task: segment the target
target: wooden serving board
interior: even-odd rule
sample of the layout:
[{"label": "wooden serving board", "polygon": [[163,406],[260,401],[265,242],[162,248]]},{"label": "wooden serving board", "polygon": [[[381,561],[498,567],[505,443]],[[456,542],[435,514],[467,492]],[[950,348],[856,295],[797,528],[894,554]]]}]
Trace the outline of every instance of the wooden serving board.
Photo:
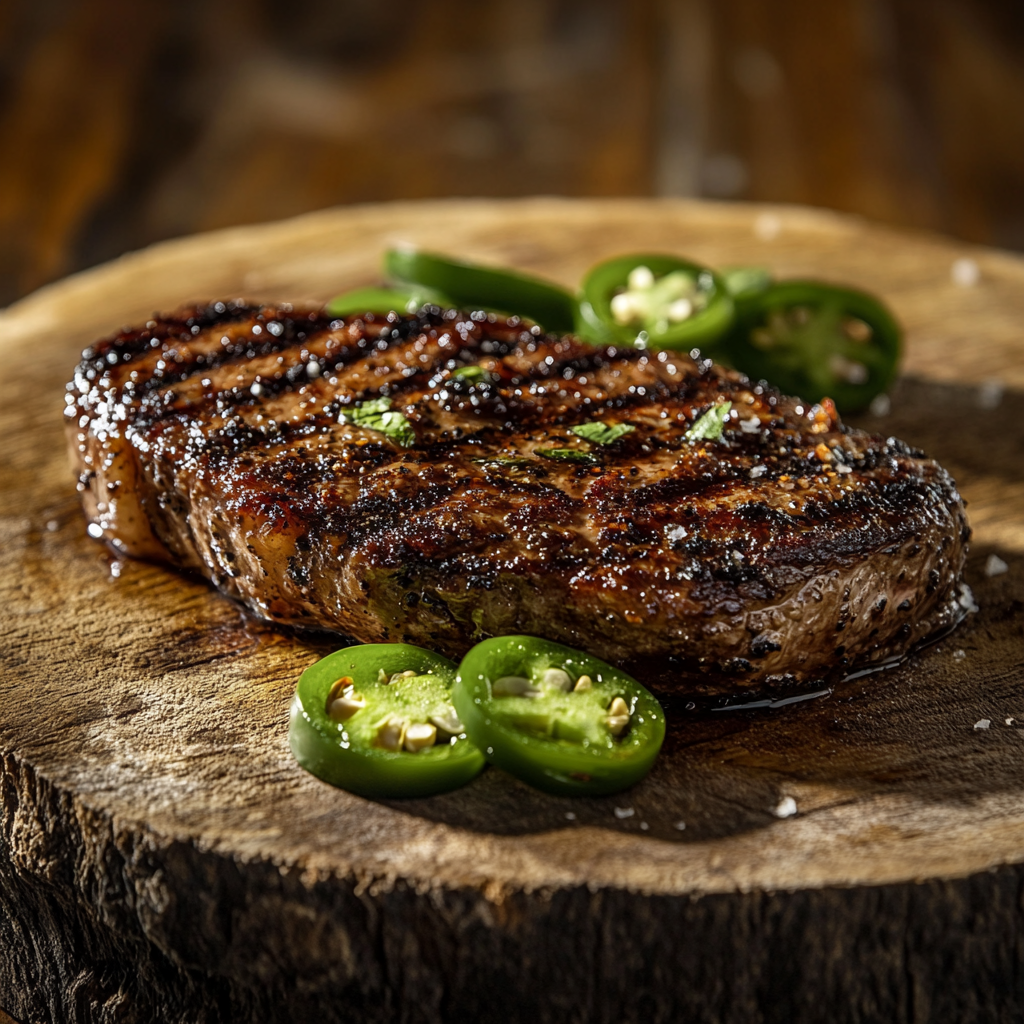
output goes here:
[{"label": "wooden serving board", "polygon": [[[596,1020],[633,1021],[947,1021],[1019,1019],[1024,1002],[1024,260],[810,210],[672,201],[539,201],[414,203],[343,209],[159,245],[41,290],[0,315],[0,622],[0,1005],[18,1019],[85,1021]],[[288,706],[299,672],[329,647],[252,620],[204,584],[146,564],[116,560],[87,536],[62,441],[62,389],[82,346],[124,324],[195,299],[239,296],[320,302],[339,290],[375,281],[382,248],[403,241],[519,267],[572,285],[597,258],[633,250],[675,251],[715,265],[762,263],[783,275],[811,275],[864,286],[888,298],[909,331],[906,370],[887,416],[863,416],[861,425],[917,443],[946,464],[962,486],[975,532],[967,577],[980,607],[954,634],[894,670],[840,686],[830,697],[774,710],[699,714],[674,704],[664,751],[648,780],[618,797],[577,801],[543,796],[494,769],[460,792],[422,801],[368,802],[322,784],[296,767],[287,748]],[[953,283],[954,260],[972,259],[981,275],[973,286]],[[993,554],[1008,571],[986,575]]]}]

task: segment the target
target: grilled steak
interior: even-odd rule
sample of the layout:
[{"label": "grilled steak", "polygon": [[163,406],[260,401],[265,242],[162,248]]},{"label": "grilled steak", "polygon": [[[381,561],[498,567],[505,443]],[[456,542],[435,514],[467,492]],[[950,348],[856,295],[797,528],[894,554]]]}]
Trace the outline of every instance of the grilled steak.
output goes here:
[{"label": "grilled steak", "polygon": [[[812,407],[685,354],[591,347],[491,316],[424,310],[418,316],[332,320],[320,311],[218,303],[156,320],[98,343],[84,353],[66,397],[70,448],[92,533],[123,553],[195,570],[260,616],[293,626],[332,630],[362,641],[406,641],[458,656],[481,637],[515,632],[538,635],[588,650],[666,688],[705,693],[781,689],[890,659],[958,621],[969,601],[960,581],[969,532],[961,499],[944,469],[905,444],[845,428],[829,401]],[[726,400],[732,403],[720,439],[693,437],[694,422]],[[619,437],[582,438],[571,428],[595,423],[633,428]]]}]

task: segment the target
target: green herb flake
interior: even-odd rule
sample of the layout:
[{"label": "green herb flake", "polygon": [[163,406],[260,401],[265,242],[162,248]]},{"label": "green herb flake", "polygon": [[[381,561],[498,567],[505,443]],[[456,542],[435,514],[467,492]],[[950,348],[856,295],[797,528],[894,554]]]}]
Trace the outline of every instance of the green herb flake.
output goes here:
[{"label": "green herb flake", "polygon": [[578,449],[564,448],[551,448],[549,449],[536,449],[535,454],[545,458],[558,461],[575,462],[583,464],[593,464],[597,461],[594,456],[584,451]]},{"label": "green herb flake", "polygon": [[381,396],[361,403],[343,413],[344,422],[383,433],[390,440],[403,447],[411,447],[416,442],[416,434],[409,420],[400,412],[391,410],[391,398]]},{"label": "green herb flake", "polygon": [[462,366],[452,370],[450,376],[454,378],[465,380],[472,384],[476,384],[489,379],[491,375],[482,367],[471,363],[470,365]]},{"label": "green herb flake", "polygon": [[389,411],[391,407],[391,398],[382,396],[375,399],[367,400],[359,404],[345,414],[351,417],[352,422],[358,425],[368,425],[371,418]]},{"label": "green herb flake", "polygon": [[687,431],[685,435],[688,441],[705,440],[717,440],[721,438],[724,426],[732,406],[732,402],[725,402],[711,408],[701,415]]},{"label": "green herb flake", "polygon": [[628,424],[609,424],[593,421],[571,427],[573,433],[591,443],[601,445],[609,445],[635,430],[635,426]]}]

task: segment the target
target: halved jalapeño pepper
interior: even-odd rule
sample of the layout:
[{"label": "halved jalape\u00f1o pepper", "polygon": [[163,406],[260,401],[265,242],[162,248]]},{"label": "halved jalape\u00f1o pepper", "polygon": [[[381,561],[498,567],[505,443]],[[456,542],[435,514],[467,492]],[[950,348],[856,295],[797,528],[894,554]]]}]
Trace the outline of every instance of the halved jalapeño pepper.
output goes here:
[{"label": "halved jalape\u00f1o pepper", "polygon": [[385,798],[426,796],[454,789],[473,779],[485,765],[483,756],[468,738],[451,701],[456,665],[427,650],[404,644],[369,644],[342,649],[314,663],[301,676],[291,710],[290,743],[294,756],[305,769],[329,783],[366,797]]},{"label": "halved jalape\u00f1o pepper", "polygon": [[792,280],[777,283],[746,301],[737,302],[737,319],[724,344],[724,359],[754,379],[764,379],[784,392],[815,402],[830,396],[842,412],[864,409],[874,397],[889,388],[896,375],[902,346],[902,331],[892,314],[878,299],[859,290],[811,281]]},{"label": "halved jalape\u00f1o pepper", "polygon": [[454,304],[448,297],[437,291],[422,287],[411,286],[390,288],[374,287],[364,287],[340,294],[329,301],[325,308],[327,314],[336,317],[357,316],[369,313],[385,316],[392,311],[402,314],[413,313],[428,303],[444,307]]},{"label": "halved jalape\u00f1o pepper", "polygon": [[639,254],[611,259],[592,267],[584,279],[579,298],[576,331],[582,339],[599,344],[640,344],[656,348],[713,350],[715,344],[730,327],[733,319],[733,300],[722,279],[709,268],[668,255]]},{"label": "halved jalape\u00f1o pepper", "polygon": [[565,646],[529,636],[491,638],[476,645],[461,662],[453,694],[455,707],[472,741],[483,750],[488,760],[542,790],[561,795],[598,795],[617,792],[639,781],[653,765],[665,735],[665,717],[656,699],[634,679],[597,658]]},{"label": "halved jalape\u00f1o pepper", "polygon": [[564,332],[573,330],[575,303],[569,292],[554,284],[512,271],[473,264],[413,249],[394,249],[385,253],[384,268],[388,278],[407,285],[429,288],[449,297],[455,307],[467,310],[487,310],[526,318],[553,332]]}]

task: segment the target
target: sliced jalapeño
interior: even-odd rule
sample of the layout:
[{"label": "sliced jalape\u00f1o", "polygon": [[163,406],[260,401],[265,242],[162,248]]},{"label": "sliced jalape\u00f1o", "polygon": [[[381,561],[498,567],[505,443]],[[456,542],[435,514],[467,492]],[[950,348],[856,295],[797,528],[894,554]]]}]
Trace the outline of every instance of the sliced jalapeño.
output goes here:
[{"label": "sliced jalape\u00f1o", "polygon": [[556,643],[529,636],[505,636],[479,642],[460,663],[454,693],[454,706],[470,737],[492,763],[540,789],[560,795],[603,795],[623,790],[646,776],[659,751],[665,734],[665,717],[655,697],[629,675],[590,655]]},{"label": "sliced jalape\u00f1o", "polygon": [[451,701],[456,665],[444,658],[424,649],[405,644],[368,644],[342,649],[311,665],[301,676],[291,710],[290,741],[292,752],[303,768],[327,782],[368,798],[423,797],[458,788],[476,776],[486,764],[481,753],[468,738]]}]

